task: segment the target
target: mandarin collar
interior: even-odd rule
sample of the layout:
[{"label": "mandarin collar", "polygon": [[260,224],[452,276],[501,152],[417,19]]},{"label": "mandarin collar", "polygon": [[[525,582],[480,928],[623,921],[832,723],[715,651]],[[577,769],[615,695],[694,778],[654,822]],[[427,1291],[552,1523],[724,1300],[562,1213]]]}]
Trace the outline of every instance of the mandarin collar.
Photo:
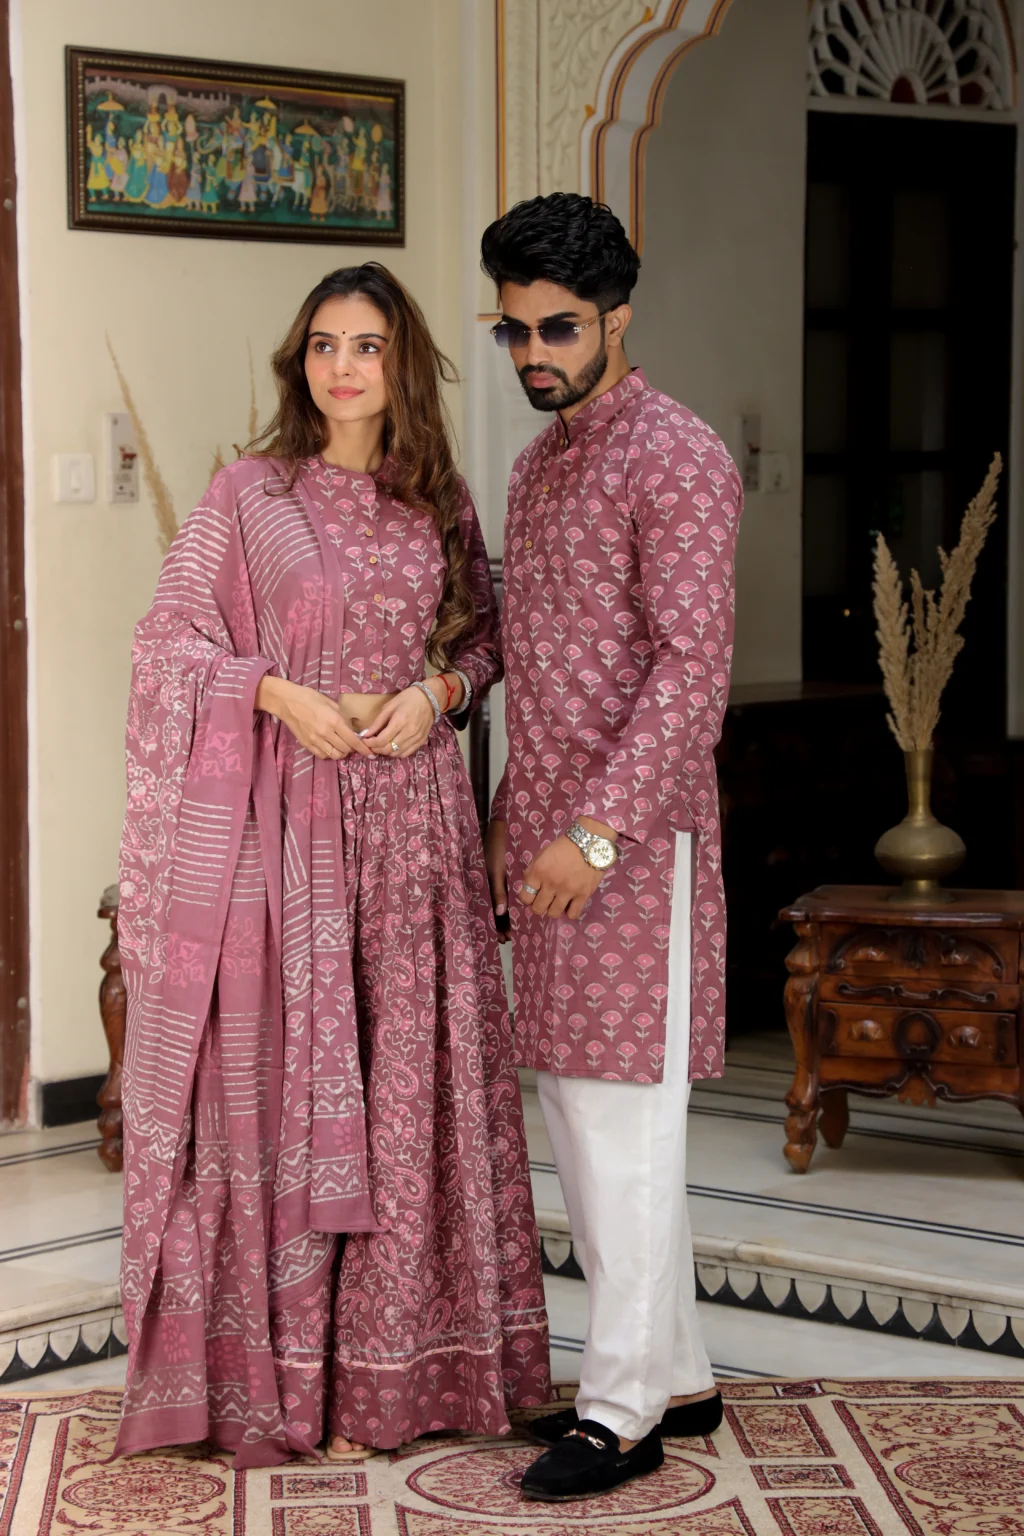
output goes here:
[{"label": "mandarin collar", "polygon": [[393,484],[397,471],[396,461],[391,453],[387,453],[375,472],[350,470],[342,466],[332,464],[325,460],[322,453],[313,456],[305,461],[306,467],[323,486],[330,486],[345,478],[354,488],[362,483],[381,487],[386,490]]},{"label": "mandarin collar", "polygon": [[643,370],[637,366],[609,390],[584,405],[571,419],[567,428],[559,421],[557,425],[562,443],[572,443],[591,428],[608,424],[648,386]]}]

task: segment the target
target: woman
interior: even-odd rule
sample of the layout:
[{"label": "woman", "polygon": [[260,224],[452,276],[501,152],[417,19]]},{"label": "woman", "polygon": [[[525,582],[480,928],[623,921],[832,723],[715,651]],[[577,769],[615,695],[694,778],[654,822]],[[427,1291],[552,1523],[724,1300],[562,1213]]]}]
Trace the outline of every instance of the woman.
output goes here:
[{"label": "woman", "polygon": [[[385,269],[374,263],[330,274],[308,297],[274,360],[281,404],[252,454],[219,472],[169,552],[152,609],[136,631],[128,731],[128,813],[123,844],[119,936],[130,1002],[125,1064],[125,1230],[121,1283],[130,1348],[119,1451],[206,1439],[238,1453],[237,1466],[272,1465],[315,1446],[328,1428],[328,1455],[354,1457],[442,1428],[504,1433],[508,1406],[544,1402],[549,1394],[546,1321],[522,1120],[498,951],[472,798],[454,730],[500,674],[494,597],[473,504],[453,465],[439,388],[449,371],[412,299]],[[444,670],[426,680],[428,657]]]}]

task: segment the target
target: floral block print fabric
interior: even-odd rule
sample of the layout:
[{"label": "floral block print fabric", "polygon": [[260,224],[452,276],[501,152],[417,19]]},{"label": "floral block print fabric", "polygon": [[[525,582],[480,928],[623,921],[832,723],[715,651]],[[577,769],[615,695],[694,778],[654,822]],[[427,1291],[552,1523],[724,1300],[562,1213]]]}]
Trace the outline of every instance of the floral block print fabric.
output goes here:
[{"label": "floral block print fabric", "polygon": [[[781,1413],[771,1456],[752,1461],[734,1432],[732,1415],[710,1440],[667,1440],[664,1467],[597,1500],[547,1507],[522,1499],[518,1479],[539,1451],[521,1433],[519,1411],[510,1438],[446,1436],[413,1442],[355,1468],[334,1467],[305,1456],[283,1470],[239,1469],[237,1458],[202,1445],[122,1459],[112,1455],[119,1402],[114,1391],[22,1399],[1,1405],[10,1446],[7,1493],[0,1507],[0,1536],[53,1536],[81,1530],[100,1536],[186,1536],[200,1529],[208,1536],[507,1536],[1017,1536],[1024,1507],[1024,1380],[724,1382],[721,1390],[732,1410],[753,1406]],[[806,1460],[796,1445],[784,1450],[794,1404],[805,1408],[831,1454]],[[562,1386],[558,1392],[571,1400],[575,1387]]]},{"label": "floral block print fabric", "polygon": [[[397,690],[420,676],[445,569],[433,520],[389,496],[387,462],[375,479],[308,461],[294,477],[270,462],[244,458],[218,475],[170,550],[151,611],[136,629],[128,729],[128,810],[122,847],[119,935],[128,994],[125,1070],[125,1220],[121,1281],[130,1355],[119,1451],[209,1438],[256,1466],[310,1451],[325,1430],[333,1289],[358,1269],[365,1297],[343,1309],[361,1437],[386,1445],[434,1425],[502,1431],[507,1405],[546,1397],[546,1323],[523,1130],[497,946],[468,778],[448,720],[439,722],[416,760],[319,761],[253,705],[258,680],[269,670],[326,693]],[[477,703],[499,672],[496,606],[474,508],[464,492],[462,518],[477,618],[452,660],[469,676]],[[354,1411],[335,1360],[332,1402],[343,1416]]]},{"label": "floral block print fabric", "polygon": [[714,748],[720,736],[732,655],[735,546],[742,503],[742,482],[721,440],[686,408],[650,387],[637,369],[612,389],[580,410],[565,429],[557,417],[518,458],[511,477],[504,557],[503,627],[509,757],[491,814],[506,820],[510,880],[518,882],[531,858],[581,814],[594,817],[620,832],[620,856],[578,923],[538,921],[512,903],[517,1041],[522,1063],[554,1073],[654,1082],[662,1077],[674,831],[695,831],[690,1077],[720,1076],[724,1041],[725,915]]}]

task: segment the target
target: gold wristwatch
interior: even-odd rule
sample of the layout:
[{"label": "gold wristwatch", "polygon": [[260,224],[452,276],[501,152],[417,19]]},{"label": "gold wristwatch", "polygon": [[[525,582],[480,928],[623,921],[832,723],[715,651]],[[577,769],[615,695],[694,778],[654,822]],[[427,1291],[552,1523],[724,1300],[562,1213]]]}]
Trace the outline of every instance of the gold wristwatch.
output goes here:
[{"label": "gold wristwatch", "polygon": [[565,834],[579,849],[587,863],[596,870],[605,871],[615,863],[618,857],[616,845],[609,839],[587,830],[574,821]]}]

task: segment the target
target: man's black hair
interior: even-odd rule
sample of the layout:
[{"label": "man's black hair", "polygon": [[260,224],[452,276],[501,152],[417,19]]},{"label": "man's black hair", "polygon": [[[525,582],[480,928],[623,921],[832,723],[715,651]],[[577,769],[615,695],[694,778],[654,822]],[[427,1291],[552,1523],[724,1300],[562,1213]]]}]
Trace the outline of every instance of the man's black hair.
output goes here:
[{"label": "man's black hair", "polygon": [[568,289],[578,298],[595,303],[601,311],[627,302],[638,277],[640,261],[620,221],[608,206],[577,194],[558,192],[519,203],[488,227],[482,238],[482,267],[499,288],[505,281],[525,285],[543,279]]}]

